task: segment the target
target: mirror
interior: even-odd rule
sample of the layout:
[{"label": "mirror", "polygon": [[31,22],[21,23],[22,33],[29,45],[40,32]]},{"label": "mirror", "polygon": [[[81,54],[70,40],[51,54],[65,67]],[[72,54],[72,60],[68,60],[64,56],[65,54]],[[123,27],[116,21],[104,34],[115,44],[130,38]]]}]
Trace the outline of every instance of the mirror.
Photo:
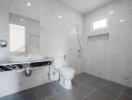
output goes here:
[{"label": "mirror", "polygon": [[34,2],[29,2],[26,0],[10,0],[9,15],[9,51],[12,53],[26,53],[39,52],[40,46],[40,20],[39,7],[32,3]]}]

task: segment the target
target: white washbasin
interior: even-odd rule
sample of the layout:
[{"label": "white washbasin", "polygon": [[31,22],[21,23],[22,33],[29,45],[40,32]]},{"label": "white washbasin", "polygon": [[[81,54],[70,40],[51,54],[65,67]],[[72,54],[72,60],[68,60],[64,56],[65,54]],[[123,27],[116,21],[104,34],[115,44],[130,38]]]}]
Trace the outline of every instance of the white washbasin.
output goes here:
[{"label": "white washbasin", "polygon": [[27,57],[31,60],[44,60],[46,58],[44,56],[40,55],[30,55]]},{"label": "white washbasin", "polygon": [[11,61],[16,62],[27,62],[39,60],[43,60],[44,58],[44,56],[38,55],[22,55],[20,56],[12,56],[8,59]]},{"label": "white washbasin", "polygon": [[9,60],[15,62],[15,61],[18,62],[23,61],[21,62],[30,61],[29,57],[27,56],[12,56],[14,57],[10,57]]}]

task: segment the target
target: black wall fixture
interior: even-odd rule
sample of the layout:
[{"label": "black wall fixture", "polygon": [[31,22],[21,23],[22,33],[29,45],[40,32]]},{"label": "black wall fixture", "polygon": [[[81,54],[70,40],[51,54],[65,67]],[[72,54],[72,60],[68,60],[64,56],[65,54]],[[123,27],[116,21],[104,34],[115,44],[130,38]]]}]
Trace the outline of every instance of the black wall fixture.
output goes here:
[{"label": "black wall fixture", "polygon": [[7,47],[8,42],[5,40],[0,40],[0,47]]}]

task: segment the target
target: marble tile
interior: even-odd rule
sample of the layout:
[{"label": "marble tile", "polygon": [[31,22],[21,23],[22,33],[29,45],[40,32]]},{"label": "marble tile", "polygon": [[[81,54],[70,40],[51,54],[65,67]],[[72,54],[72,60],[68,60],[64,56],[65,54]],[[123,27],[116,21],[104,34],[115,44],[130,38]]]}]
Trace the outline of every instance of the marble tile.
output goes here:
[{"label": "marble tile", "polygon": [[100,92],[101,90],[101,92],[110,96],[114,98],[118,97],[119,93],[120,95],[121,90],[118,90],[112,87],[108,86],[105,86],[99,89]]},{"label": "marble tile", "polygon": [[71,89],[73,90],[69,90],[63,93],[63,97],[64,96],[66,100],[80,100],[84,97],[83,96],[77,89]]},{"label": "marble tile", "polygon": [[48,99],[49,100],[68,100],[66,99],[65,99],[64,95],[60,93],[60,94],[57,95]]},{"label": "marble tile", "polygon": [[130,96],[126,94],[123,93],[118,99],[119,100],[132,100],[132,96]]},{"label": "marble tile", "polygon": [[39,87],[34,89],[34,92],[37,97],[38,100],[45,100],[58,94],[59,93],[55,90],[57,89],[55,89],[49,86],[51,85],[47,84],[45,85],[43,85]]},{"label": "marble tile", "polygon": [[9,100],[37,100],[33,92],[34,91],[28,90],[23,91],[12,95],[11,95]]},{"label": "marble tile", "polygon": [[93,79],[91,80],[87,82],[86,82],[85,86],[86,85],[93,88],[97,89],[102,87],[103,85],[104,87],[104,83],[97,80],[97,79]]},{"label": "marble tile", "polygon": [[113,98],[98,91],[96,91],[92,93],[83,99],[84,100],[115,100]]},{"label": "marble tile", "polygon": [[89,74],[83,73],[80,74],[75,77],[75,79],[82,83],[86,83],[92,79],[95,78],[95,77]]},{"label": "marble tile", "polygon": [[123,92],[124,93],[128,95],[132,96],[132,88],[127,87]]},{"label": "marble tile", "polygon": [[6,97],[0,97],[0,100],[9,100],[9,96],[4,96]]},{"label": "marble tile", "polygon": [[93,88],[82,84],[77,86],[76,85],[76,89],[84,96],[88,95],[88,94],[94,90],[96,89]]},{"label": "marble tile", "polygon": [[107,85],[117,90],[121,91],[125,86],[122,85],[111,81],[107,83]]}]

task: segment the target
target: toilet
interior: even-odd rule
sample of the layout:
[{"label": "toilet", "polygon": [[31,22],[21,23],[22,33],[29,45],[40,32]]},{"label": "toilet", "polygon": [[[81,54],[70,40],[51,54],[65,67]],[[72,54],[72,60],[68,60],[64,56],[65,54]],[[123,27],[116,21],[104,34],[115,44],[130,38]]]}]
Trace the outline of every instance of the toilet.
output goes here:
[{"label": "toilet", "polygon": [[58,59],[54,60],[55,65],[54,63],[55,67],[55,68],[59,74],[59,83],[63,88],[68,89],[72,89],[72,80],[74,77],[75,73],[75,69],[72,68],[67,66],[66,63],[66,59],[64,58],[60,59]]}]

